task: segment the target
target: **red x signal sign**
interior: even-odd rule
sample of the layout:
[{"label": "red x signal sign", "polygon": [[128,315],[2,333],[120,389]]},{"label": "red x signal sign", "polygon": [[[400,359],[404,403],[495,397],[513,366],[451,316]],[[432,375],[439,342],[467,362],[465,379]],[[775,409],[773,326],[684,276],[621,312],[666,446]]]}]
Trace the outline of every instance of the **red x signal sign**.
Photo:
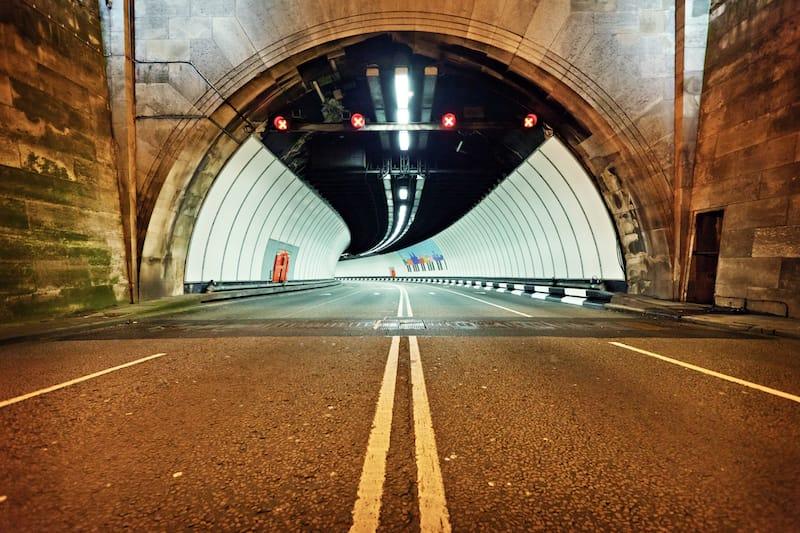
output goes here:
[{"label": "red x signal sign", "polygon": [[523,122],[523,127],[526,128],[532,128],[537,124],[538,120],[537,116],[532,113],[525,116]]},{"label": "red x signal sign", "polygon": [[444,128],[454,128],[456,125],[456,116],[452,113],[447,113],[442,116],[441,123]]},{"label": "red x signal sign", "polygon": [[350,121],[353,128],[360,129],[365,126],[365,118],[362,114],[358,113],[354,113],[351,117]]},{"label": "red x signal sign", "polygon": [[288,130],[289,126],[288,120],[284,116],[278,115],[273,119],[273,124],[276,130],[280,131],[284,131]]}]

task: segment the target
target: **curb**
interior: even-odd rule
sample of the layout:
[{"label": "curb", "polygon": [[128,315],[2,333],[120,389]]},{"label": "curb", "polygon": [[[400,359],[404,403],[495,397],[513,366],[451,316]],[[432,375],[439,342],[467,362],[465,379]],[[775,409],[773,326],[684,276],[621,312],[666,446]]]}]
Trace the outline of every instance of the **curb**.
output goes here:
[{"label": "curb", "polygon": [[458,278],[402,278],[380,277],[345,277],[336,279],[359,281],[386,281],[406,283],[426,283],[459,286],[480,288],[500,292],[506,292],[520,296],[557,303],[581,306],[594,309],[601,309],[611,301],[613,293],[599,289],[561,285],[543,285],[527,282],[522,283],[501,281],[464,279]]},{"label": "curb", "polygon": [[[9,344],[37,338],[50,337],[75,331],[89,331],[132,322],[141,319],[150,318],[182,312],[206,303],[262,296],[277,293],[284,293],[323,288],[339,285],[341,282],[337,280],[264,288],[228,291],[215,293],[191,294],[185,294],[167,298],[162,305],[148,309],[124,311],[126,307],[110,308],[104,312],[111,313],[117,310],[123,310],[123,314],[116,316],[97,317],[94,321],[70,324],[58,327],[48,327],[44,323],[40,329],[21,333],[4,334],[0,333],[0,344]],[[72,317],[64,320],[84,320],[77,317]]]}]

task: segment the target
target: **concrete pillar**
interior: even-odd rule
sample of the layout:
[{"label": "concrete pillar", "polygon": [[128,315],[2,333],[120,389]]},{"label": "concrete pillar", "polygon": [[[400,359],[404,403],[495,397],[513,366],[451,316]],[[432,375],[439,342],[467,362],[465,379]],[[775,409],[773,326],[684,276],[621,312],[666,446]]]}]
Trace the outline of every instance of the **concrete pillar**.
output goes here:
[{"label": "concrete pillar", "polygon": [[120,209],[122,217],[130,298],[131,302],[138,302],[138,275],[137,210],[136,161],[135,80],[134,43],[134,0],[99,0],[109,89],[113,136],[115,144],[120,203]]}]

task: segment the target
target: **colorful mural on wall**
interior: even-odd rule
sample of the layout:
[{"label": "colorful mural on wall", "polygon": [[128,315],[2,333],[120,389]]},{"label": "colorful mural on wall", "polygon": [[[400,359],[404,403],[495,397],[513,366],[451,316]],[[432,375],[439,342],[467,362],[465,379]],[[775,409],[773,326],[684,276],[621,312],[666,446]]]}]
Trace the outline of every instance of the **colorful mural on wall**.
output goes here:
[{"label": "colorful mural on wall", "polygon": [[440,271],[447,270],[447,264],[444,256],[439,247],[433,239],[429,239],[405,249],[397,253],[404,265],[407,272],[417,272]]}]

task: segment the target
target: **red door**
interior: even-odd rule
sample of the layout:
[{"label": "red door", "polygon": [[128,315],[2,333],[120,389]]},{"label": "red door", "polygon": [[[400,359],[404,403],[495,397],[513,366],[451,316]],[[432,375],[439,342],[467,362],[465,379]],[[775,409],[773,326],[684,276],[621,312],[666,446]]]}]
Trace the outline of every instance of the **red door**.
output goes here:
[{"label": "red door", "polygon": [[288,251],[281,250],[276,254],[273,267],[272,283],[282,283],[287,281],[290,257]]}]

